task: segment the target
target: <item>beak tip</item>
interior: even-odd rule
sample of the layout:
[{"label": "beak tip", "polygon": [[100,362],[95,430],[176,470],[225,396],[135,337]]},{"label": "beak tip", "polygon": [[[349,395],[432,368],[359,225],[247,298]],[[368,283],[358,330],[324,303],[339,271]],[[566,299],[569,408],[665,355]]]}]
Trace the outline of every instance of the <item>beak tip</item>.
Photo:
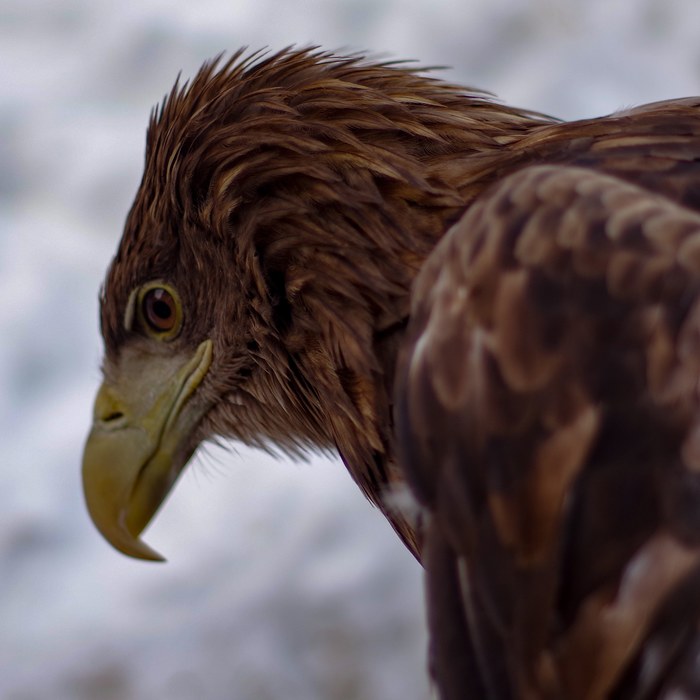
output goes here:
[{"label": "beak tip", "polygon": [[156,562],[165,562],[166,560],[162,555],[139,539],[135,536],[134,538],[122,539],[118,542],[108,538],[109,542],[125,555],[142,560]]},{"label": "beak tip", "polygon": [[142,557],[146,560],[156,563],[166,563],[167,559],[157,552],[149,548],[149,555]]},{"label": "beak tip", "polygon": [[158,554],[156,554],[156,555],[145,560],[155,563],[163,564],[167,563],[167,559],[164,557]]}]

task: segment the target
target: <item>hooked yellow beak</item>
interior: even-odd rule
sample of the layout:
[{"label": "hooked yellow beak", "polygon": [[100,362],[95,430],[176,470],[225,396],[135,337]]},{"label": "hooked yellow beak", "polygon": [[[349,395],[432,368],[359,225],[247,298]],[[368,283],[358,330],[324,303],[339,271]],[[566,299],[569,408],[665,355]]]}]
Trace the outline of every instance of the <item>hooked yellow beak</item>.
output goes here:
[{"label": "hooked yellow beak", "polygon": [[138,538],[172,488],[195,448],[189,437],[206,410],[199,403],[188,401],[210,368],[212,356],[212,341],[207,340],[201,343],[193,355],[188,358],[181,355],[167,358],[154,355],[133,354],[123,358],[115,379],[106,380],[100,388],[95,401],[93,425],[84,450],[82,476],[87,507],[93,521],[100,532],[115,548],[128,555],[142,559],[163,560],[160,555]]}]

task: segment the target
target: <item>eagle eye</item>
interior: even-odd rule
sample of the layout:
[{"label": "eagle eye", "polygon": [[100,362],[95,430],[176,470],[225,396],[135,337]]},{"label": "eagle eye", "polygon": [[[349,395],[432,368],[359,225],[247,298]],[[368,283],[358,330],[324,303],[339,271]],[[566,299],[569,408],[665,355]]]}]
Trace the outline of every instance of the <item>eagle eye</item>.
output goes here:
[{"label": "eagle eye", "polygon": [[168,285],[162,282],[152,282],[145,285],[139,290],[137,304],[137,312],[142,329],[148,334],[162,340],[170,340],[178,334],[182,321],[182,308],[176,291]]}]

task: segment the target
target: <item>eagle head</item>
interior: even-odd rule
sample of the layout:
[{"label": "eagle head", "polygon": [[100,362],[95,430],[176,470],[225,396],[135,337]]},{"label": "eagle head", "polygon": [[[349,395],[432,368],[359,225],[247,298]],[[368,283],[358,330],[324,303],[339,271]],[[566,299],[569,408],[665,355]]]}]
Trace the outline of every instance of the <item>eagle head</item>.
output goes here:
[{"label": "eagle head", "polygon": [[[393,463],[391,391],[398,340],[407,322],[411,281],[435,243],[473,195],[475,178],[466,163],[526,131],[533,119],[400,65],[370,63],[359,57],[339,57],[317,51],[288,49],[272,56],[235,54],[226,64],[207,63],[190,84],[177,84],[150,117],[144,174],[101,293],[101,329],[105,345],[104,380],[96,398],[93,424],[84,453],[83,478],[89,513],[100,531],[119,551],[138,557],[159,558],[139,537],[201,441],[223,437],[298,453],[310,448],[337,449],[363,492],[383,509],[383,490],[399,479]],[[387,515],[415,552],[415,536],[399,514]]]}]

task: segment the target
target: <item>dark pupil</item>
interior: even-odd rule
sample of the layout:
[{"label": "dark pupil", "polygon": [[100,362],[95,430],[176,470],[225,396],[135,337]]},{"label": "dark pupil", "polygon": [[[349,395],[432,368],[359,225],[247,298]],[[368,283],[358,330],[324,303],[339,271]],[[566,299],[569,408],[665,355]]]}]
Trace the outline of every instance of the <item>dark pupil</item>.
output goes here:
[{"label": "dark pupil", "polygon": [[160,319],[164,320],[169,318],[171,314],[171,310],[167,303],[156,299],[152,306],[152,310],[155,316],[156,316]]},{"label": "dark pupil", "polygon": [[172,326],[174,316],[173,303],[172,299],[169,293],[162,289],[158,289],[149,293],[146,301],[147,315],[149,321],[157,330],[169,330]]}]

